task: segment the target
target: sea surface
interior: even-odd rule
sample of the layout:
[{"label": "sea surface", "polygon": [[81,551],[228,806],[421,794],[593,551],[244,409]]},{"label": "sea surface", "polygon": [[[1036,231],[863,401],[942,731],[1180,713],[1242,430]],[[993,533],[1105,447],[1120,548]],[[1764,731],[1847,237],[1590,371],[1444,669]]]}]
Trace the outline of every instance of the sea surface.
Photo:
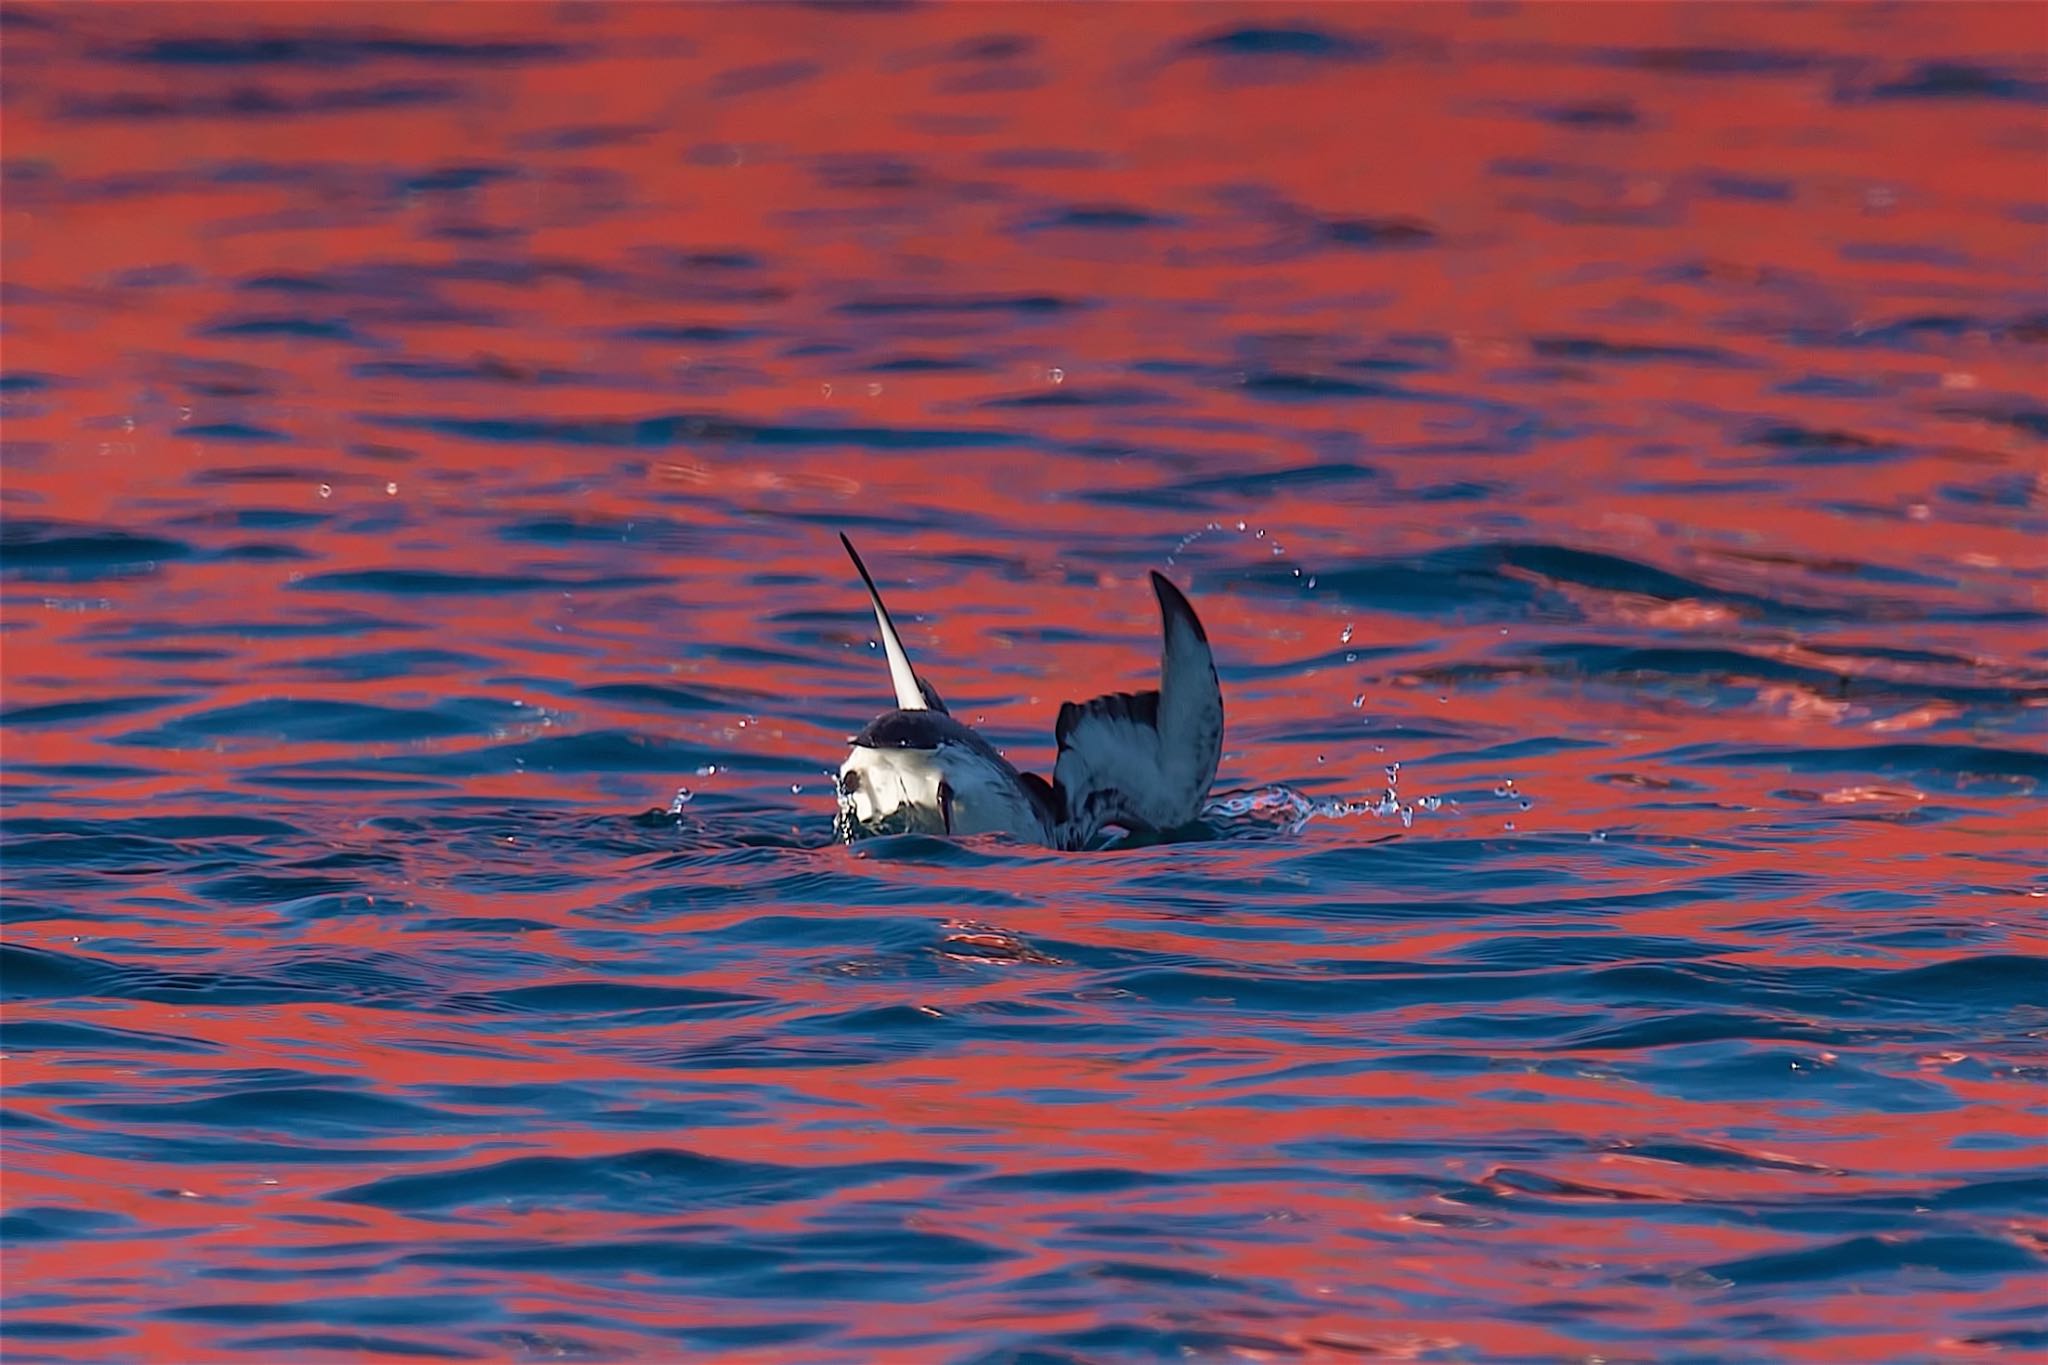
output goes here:
[{"label": "sea surface", "polygon": [[[712,1360],[746,1362],[1962,1361],[2048,1359],[2048,35],[2035,5],[6,5],[5,18],[3,524],[4,1020],[0,1353],[6,1361]],[[927,677],[1023,767],[1046,770],[1059,703],[1152,683],[1159,644],[1148,570],[1184,586],[1217,645],[1229,732],[1205,826],[1084,854],[913,836],[834,844],[831,770],[891,690],[841,531],[863,548]]]}]

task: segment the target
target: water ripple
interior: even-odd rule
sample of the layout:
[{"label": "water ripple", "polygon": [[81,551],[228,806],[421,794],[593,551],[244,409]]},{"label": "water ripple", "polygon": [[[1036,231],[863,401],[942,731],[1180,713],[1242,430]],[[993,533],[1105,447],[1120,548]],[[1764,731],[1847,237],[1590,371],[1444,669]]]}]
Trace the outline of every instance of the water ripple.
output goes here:
[{"label": "water ripple", "polygon": [[[563,24],[499,6],[334,20],[278,8],[256,29],[189,7],[7,9],[9,255],[0,552],[5,1351],[8,1359],[668,1358],[1024,1362],[1174,1359],[1926,1359],[2042,1352],[2044,1001],[2044,417],[2038,37],[2000,7],[1788,8],[1762,43],[1728,11],[1616,7],[1577,41],[1539,8],[1279,12],[1126,5],[1081,28],[1049,9],[809,5],[798,16],[655,6],[580,9]],[[1220,778],[1197,826],[1067,856],[992,838],[832,841],[834,769],[888,679],[836,532],[859,540],[923,674],[1022,768],[1048,772],[1061,702],[1152,684],[1155,568],[1187,589],[1216,645],[1229,718]]]}]

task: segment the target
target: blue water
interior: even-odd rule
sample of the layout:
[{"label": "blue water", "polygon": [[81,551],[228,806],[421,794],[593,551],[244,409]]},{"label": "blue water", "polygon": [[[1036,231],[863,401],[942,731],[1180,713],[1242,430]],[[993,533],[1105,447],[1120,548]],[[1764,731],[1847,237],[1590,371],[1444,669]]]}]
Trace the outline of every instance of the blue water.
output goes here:
[{"label": "blue water", "polygon": [[[1158,7],[8,9],[7,306],[0,448],[4,1354],[6,1360],[695,1359],[838,1361],[2025,1359],[2048,1351],[2048,484],[2043,481],[2041,36],[2020,7],[1817,8],[1686,8]],[[1046,771],[1060,702],[1151,683],[1158,643],[1148,570],[1185,586],[1216,645],[1229,723],[1204,828],[1085,854],[911,835],[835,844],[832,772],[890,685],[839,530],[861,544],[925,674],[1021,766]]]}]

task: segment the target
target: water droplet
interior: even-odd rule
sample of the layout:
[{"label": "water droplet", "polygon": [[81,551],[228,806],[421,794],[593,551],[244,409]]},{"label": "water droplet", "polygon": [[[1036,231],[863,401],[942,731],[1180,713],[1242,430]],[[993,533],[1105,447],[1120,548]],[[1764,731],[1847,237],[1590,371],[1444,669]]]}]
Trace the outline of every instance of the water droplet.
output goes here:
[{"label": "water droplet", "polygon": [[331,484],[323,484],[319,485],[318,492],[319,496],[323,499],[331,498],[333,491]]},{"label": "water droplet", "polygon": [[1342,629],[1340,633],[1340,643],[1344,644],[1348,644],[1352,642],[1354,631],[1354,625],[1348,622]]},{"label": "water droplet", "polygon": [[399,491],[399,485],[394,481],[385,484],[385,491],[388,496],[396,496]]},{"label": "water droplet", "polygon": [[870,382],[867,387],[867,395],[870,397],[879,397],[883,391],[883,385],[877,382]]},{"label": "water droplet", "polygon": [[792,794],[800,794],[802,789],[802,784],[793,782],[790,786],[790,790]]},{"label": "water droplet", "polygon": [[1236,530],[1243,533],[1247,528],[1247,524],[1241,520],[1236,523]]},{"label": "water droplet", "polygon": [[1355,696],[1351,704],[1353,709],[1361,709],[1366,695],[1361,693]]},{"label": "water droplet", "polygon": [[1306,587],[1311,590],[1316,587],[1317,581],[1316,576],[1312,575],[1307,578]]},{"label": "water droplet", "polygon": [[823,383],[821,386],[821,396],[827,398],[833,397],[833,385],[829,383]]},{"label": "water droplet", "polygon": [[1053,367],[1047,373],[1047,377],[1052,384],[1057,385],[1063,384],[1065,377],[1064,369]]},{"label": "water droplet", "polygon": [[679,787],[672,799],[669,809],[669,815],[679,814],[692,798],[693,793],[686,787]]}]

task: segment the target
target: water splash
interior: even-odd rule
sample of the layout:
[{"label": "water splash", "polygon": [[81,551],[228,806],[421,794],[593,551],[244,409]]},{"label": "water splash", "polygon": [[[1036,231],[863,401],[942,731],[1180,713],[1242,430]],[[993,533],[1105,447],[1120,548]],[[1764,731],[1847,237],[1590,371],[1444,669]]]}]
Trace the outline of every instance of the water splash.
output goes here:
[{"label": "water splash", "polygon": [[[1472,124],[1469,19],[1421,6],[1376,38],[1336,13],[1264,19],[1123,6],[1127,80],[1105,91],[1031,6],[957,45],[889,6],[844,21],[874,37],[774,65],[674,7],[621,7],[565,35],[498,9],[419,33],[340,31],[280,15],[257,36],[201,35],[171,7],[140,7],[116,37],[86,25],[10,25],[13,154],[24,247],[117,204],[137,230],[17,259],[21,345],[4,371],[6,656],[8,1174],[0,1209],[39,1282],[7,1303],[12,1354],[468,1358],[762,1355],[921,1359],[1357,1355],[1729,1355],[1795,1327],[1811,1354],[2039,1352],[2038,1147],[2018,1130],[2038,1068],[2042,660],[2040,404],[2019,377],[2044,325],[2011,276],[2012,195],[1935,195],[1881,224],[1796,157],[1740,179],[1702,167],[1758,79],[1811,93],[1786,132],[1828,141],[1833,178],[1889,185],[1896,146],[1845,135],[1888,109],[1930,145],[1972,146],[1988,183],[2026,184],[2037,150],[1998,134],[2039,81],[1934,54],[2028,50],[2016,6],[1889,10],[1881,62],[1830,6],[1777,13],[1769,49],[1707,39],[1663,9],[1562,63],[1534,14],[1500,14],[1490,63],[1523,100]],[[1239,746],[1204,827],[1105,857],[919,835],[833,847],[820,771],[878,700],[826,528],[852,520],[936,567],[917,643],[995,743],[1039,760],[1058,700],[1138,680],[1153,642],[1141,595],[1095,604],[1079,587],[1179,547],[1220,648]],[[675,80],[721,84],[736,136],[753,99],[840,98],[891,144],[881,159],[792,132],[720,230],[746,247],[646,245],[660,167],[756,165],[761,148],[660,136],[636,93]],[[1343,117],[1367,64],[1422,154],[1386,165],[1383,220],[1334,216],[1315,130]],[[1409,222],[1444,191],[1502,202],[1536,228],[1551,281],[1503,324],[1487,301],[1529,272],[1531,239]],[[1187,156],[1121,159],[1115,107],[1193,82]],[[1622,137],[1650,76],[1663,130],[1629,176],[1526,152],[1531,139]],[[82,302],[136,320],[159,343],[107,358],[72,321]],[[1018,255],[1069,263],[1031,290],[969,292],[973,265]],[[1778,225],[1742,263],[1697,254],[1730,212]],[[273,157],[276,113],[318,114],[322,157]],[[189,270],[220,232],[289,270]],[[202,165],[154,155],[166,115],[218,145]],[[972,89],[978,125],[967,203],[957,97]],[[494,102],[508,64],[543,74],[515,111]],[[1517,1293],[1531,1262],[1564,1267],[1553,1303]],[[1336,1274],[1360,1229],[1381,1249],[1372,1276]],[[914,219],[950,229],[914,256],[886,226]],[[1100,605],[1141,648],[1114,651],[1084,620]],[[1642,439],[1642,392],[1689,394]],[[1587,433],[1614,433],[1628,468],[1585,458]],[[63,156],[89,120],[94,166]],[[405,105],[404,148],[375,132]]]},{"label": "water splash", "polygon": [[[1178,556],[1194,543],[1208,535],[1226,530],[1223,524],[1212,521],[1195,531],[1183,534],[1164,560],[1169,567],[1175,563]],[[1249,534],[1257,541],[1269,540],[1268,529],[1256,527],[1243,520],[1234,522],[1234,530],[1239,534]],[[1313,590],[1317,585],[1317,576],[1305,572],[1301,566],[1290,566],[1291,577],[1302,581],[1305,590]],[[1274,537],[1268,547],[1270,558],[1282,558],[1288,556],[1285,547]],[[1346,626],[1346,639],[1351,628]]]},{"label": "water splash", "polygon": [[1365,816],[1398,820],[1404,829],[1412,827],[1418,812],[1434,813],[1446,804],[1441,797],[1426,796],[1404,803],[1395,784],[1398,765],[1388,765],[1388,786],[1376,797],[1364,800],[1312,797],[1282,783],[1212,795],[1202,812],[1202,819],[1220,839],[1298,834],[1315,821],[1336,821]]}]

